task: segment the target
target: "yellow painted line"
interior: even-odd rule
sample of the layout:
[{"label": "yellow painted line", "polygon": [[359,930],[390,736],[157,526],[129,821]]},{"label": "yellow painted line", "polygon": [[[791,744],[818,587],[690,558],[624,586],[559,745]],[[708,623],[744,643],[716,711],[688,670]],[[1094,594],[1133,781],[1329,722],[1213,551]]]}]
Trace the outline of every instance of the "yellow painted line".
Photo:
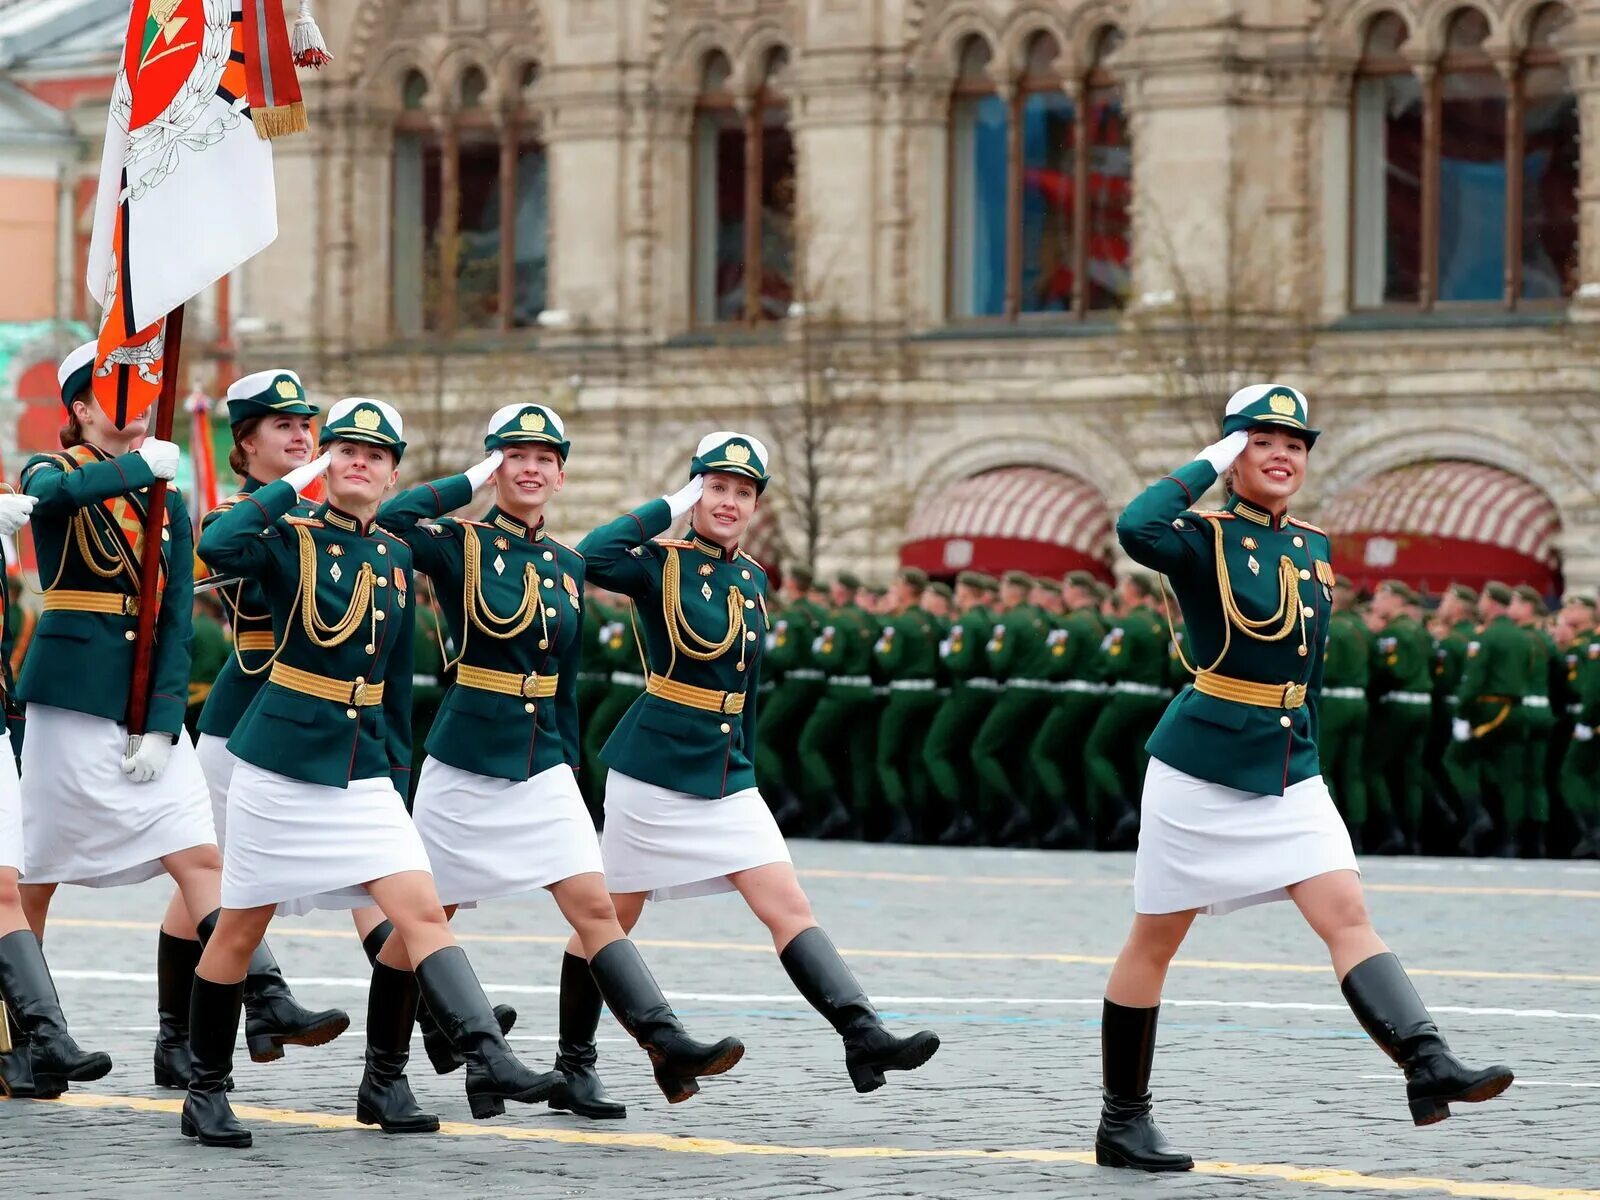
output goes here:
[{"label": "yellow painted line", "polygon": [[[745,1156],[826,1159],[870,1159],[1000,1161],[1094,1165],[1093,1152],[1042,1148],[984,1149],[883,1146],[809,1146],[737,1142],[725,1139],[646,1133],[603,1132],[580,1129],[527,1127],[441,1122],[440,1135],[454,1137],[479,1137],[730,1157]],[[1259,1178],[1338,1189],[1398,1192],[1433,1192],[1476,1200],[1600,1200],[1600,1191],[1492,1181],[1462,1181],[1421,1177],[1382,1177],[1336,1168],[1310,1168],[1290,1165],[1196,1161],[1197,1174]],[[347,1132],[364,1129],[352,1116],[235,1104],[232,1109],[243,1120]],[[37,1102],[86,1109],[114,1109],[176,1116],[182,1110],[182,1100],[103,1095],[73,1091],[55,1101]]]},{"label": "yellow painted line", "polygon": [[[801,877],[926,885],[994,886],[1057,888],[1131,888],[1132,878],[1103,878],[1081,879],[1048,876],[956,875],[819,868],[799,869]],[[1600,900],[1600,889],[1391,883],[1364,882],[1364,890],[1377,893],[1467,896],[1498,896]]]},{"label": "yellow painted line", "polygon": [[[1025,962],[1058,965],[1089,965],[1110,967],[1116,960],[1114,956],[1046,952],[841,948],[841,953],[849,957],[924,961]],[[1600,974],[1517,971],[1493,971],[1459,968],[1406,967],[1411,976],[1492,980],[1600,984]],[[1205,971],[1332,975],[1329,963],[1285,963],[1219,960],[1194,960],[1181,958],[1173,960],[1172,967]],[[767,956],[774,953],[771,943],[633,938],[640,948],[747,954]],[[467,943],[566,945],[568,937],[554,935],[478,933],[458,930],[458,940]],[[52,918],[50,927],[62,926],[155,932],[159,925],[154,922],[83,918]],[[269,937],[276,940],[315,939],[354,940],[354,930],[298,928],[278,924],[273,926]]]}]

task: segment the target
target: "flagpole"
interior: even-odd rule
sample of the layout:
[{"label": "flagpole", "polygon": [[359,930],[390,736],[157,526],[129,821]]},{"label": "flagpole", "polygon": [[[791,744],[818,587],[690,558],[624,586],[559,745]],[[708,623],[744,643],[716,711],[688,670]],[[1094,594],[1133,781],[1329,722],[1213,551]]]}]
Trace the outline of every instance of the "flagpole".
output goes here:
[{"label": "flagpole", "polygon": [[[130,736],[143,735],[148,714],[155,627],[160,607],[159,586],[167,481],[158,479],[147,491],[147,509],[144,527],[139,596],[140,603],[126,724]],[[166,317],[161,386],[155,409],[154,427],[148,435],[161,440],[172,440],[185,307],[181,304]],[[189,602],[187,596],[178,602]]]}]

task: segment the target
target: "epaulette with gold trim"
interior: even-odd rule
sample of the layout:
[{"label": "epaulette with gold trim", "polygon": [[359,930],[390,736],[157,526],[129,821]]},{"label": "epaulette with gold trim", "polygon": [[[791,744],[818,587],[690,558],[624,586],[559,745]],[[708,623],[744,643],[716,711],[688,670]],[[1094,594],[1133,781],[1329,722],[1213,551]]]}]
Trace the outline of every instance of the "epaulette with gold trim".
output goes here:
[{"label": "epaulette with gold trim", "polygon": [[665,547],[677,548],[681,549],[688,548],[692,548],[693,542],[687,539],[677,539],[657,538],[652,540],[654,544]]},{"label": "epaulette with gold trim", "polygon": [[579,551],[556,538],[546,533],[543,539],[552,543],[576,557],[581,561],[586,561],[584,555]]},{"label": "epaulette with gold trim", "polygon": [[1234,519],[1235,514],[1229,511],[1217,510],[1190,510],[1189,515],[1204,519],[1214,518],[1228,520]]},{"label": "epaulette with gold trim", "polygon": [[1310,523],[1295,517],[1287,518],[1288,523],[1301,527],[1327,538],[1331,537],[1324,530]]},{"label": "epaulette with gold trim", "polygon": [[374,522],[370,527],[371,532],[379,534],[392,540],[398,543],[404,544],[404,540],[392,532],[385,529]]},{"label": "epaulette with gold trim", "polygon": [[765,567],[759,561],[742,549],[737,552],[737,558],[741,558],[748,561],[765,573]]},{"label": "epaulette with gold trim", "polygon": [[318,518],[290,515],[286,515],[281,518],[284,522],[292,525],[303,526],[310,528],[324,528],[324,522]]},{"label": "epaulette with gold trim", "polygon": [[493,523],[478,520],[463,518],[456,518],[460,524],[486,529],[494,528]]}]

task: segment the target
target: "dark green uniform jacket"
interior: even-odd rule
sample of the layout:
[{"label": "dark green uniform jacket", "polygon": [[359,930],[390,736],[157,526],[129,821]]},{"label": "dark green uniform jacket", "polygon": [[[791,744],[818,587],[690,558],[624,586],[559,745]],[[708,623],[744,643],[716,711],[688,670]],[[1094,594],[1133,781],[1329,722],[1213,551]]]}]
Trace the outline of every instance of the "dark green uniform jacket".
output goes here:
[{"label": "dark green uniform jacket", "polygon": [[[1233,679],[1280,688],[1300,684],[1306,691],[1303,705],[1268,707],[1221,698],[1186,687],[1168,707],[1146,747],[1151,755],[1189,775],[1254,794],[1277,795],[1293,784],[1318,775],[1317,711],[1333,583],[1328,537],[1318,529],[1287,518],[1275,518],[1232,496],[1221,512],[1197,512],[1193,503],[1218,477],[1209,463],[1195,460],[1155,483],[1132,501],[1117,521],[1118,540],[1135,561],[1169,576],[1184,613],[1192,662],[1199,669]],[[1269,642],[1247,635],[1224,607],[1229,600],[1243,620],[1261,623],[1264,637],[1288,627],[1286,635]],[[1219,584],[1218,552],[1226,569],[1225,584]]]},{"label": "dark green uniform jacket", "polygon": [[[495,507],[480,521],[449,519],[422,525],[421,536],[412,539],[416,567],[430,575],[458,652],[457,680],[445,695],[426,745],[429,756],[458,769],[519,782],[563,763],[576,769],[579,761],[577,686],[583,643],[583,557],[546,534],[542,523],[534,530]],[[462,684],[462,667],[518,675],[523,694],[515,695]],[[539,679],[554,679],[554,695],[540,697]]]},{"label": "dark green uniform jacket", "polygon": [[[145,491],[156,479],[137,452],[114,457],[83,445],[69,452],[36,456],[23,468],[23,491],[37,498],[31,521],[46,604],[24,666],[19,690],[23,700],[125,722],[134,656],[140,583],[140,562],[123,530],[127,524],[143,523]],[[163,589],[156,623],[147,728],[177,737],[183,728],[189,684],[193,596],[193,537],[187,510],[177,490],[169,485],[166,494],[167,523],[163,533]],[[93,594],[121,609],[117,613],[51,608],[51,593]]]},{"label": "dark green uniform jacket", "polygon": [[634,702],[607,743],[602,754],[607,766],[643,781],[704,798],[719,798],[756,786],[754,766],[757,685],[768,622],[765,609],[766,575],[759,563],[737,550],[731,553],[693,533],[687,540],[655,540],[673,521],[666,500],[654,500],[594,530],[578,545],[596,585],[627,595],[635,601],[636,625],[652,675],[702,691],[696,694],[716,708],[703,708],[648,692]]}]

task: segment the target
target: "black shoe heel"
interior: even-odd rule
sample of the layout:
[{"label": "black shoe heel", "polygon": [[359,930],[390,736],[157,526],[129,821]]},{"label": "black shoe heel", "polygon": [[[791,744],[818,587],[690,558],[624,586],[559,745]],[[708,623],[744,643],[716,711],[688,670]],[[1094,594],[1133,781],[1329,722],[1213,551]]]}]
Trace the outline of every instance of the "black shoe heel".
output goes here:
[{"label": "black shoe heel", "polygon": [[863,1064],[855,1064],[848,1067],[849,1076],[856,1091],[863,1094],[874,1091],[883,1086],[885,1082],[884,1074],[874,1066]]},{"label": "black shoe heel", "polygon": [[1442,1101],[1427,1099],[1415,1099],[1408,1102],[1415,1126],[1426,1126],[1443,1121],[1451,1116],[1448,1104]]},{"label": "black shoe heel", "polygon": [[680,1078],[664,1067],[659,1066],[654,1069],[653,1074],[656,1082],[669,1104],[677,1104],[687,1101],[700,1092],[699,1082],[692,1078]]}]

